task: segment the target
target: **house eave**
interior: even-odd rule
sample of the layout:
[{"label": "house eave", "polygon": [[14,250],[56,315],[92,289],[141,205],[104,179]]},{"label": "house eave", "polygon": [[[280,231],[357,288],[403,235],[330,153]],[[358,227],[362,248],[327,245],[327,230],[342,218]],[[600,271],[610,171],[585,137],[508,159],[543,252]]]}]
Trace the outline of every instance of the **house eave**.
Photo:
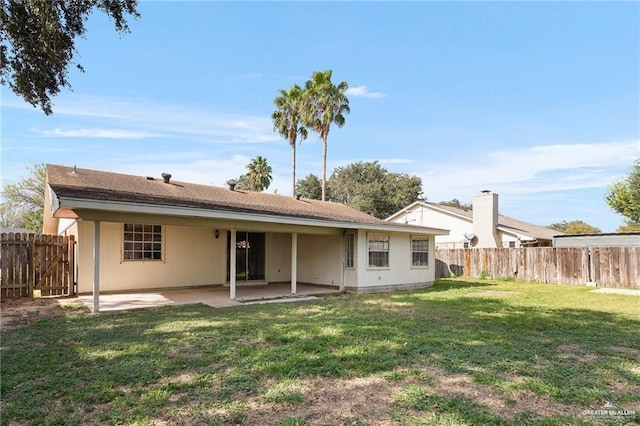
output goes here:
[{"label": "house eave", "polygon": [[526,240],[535,240],[536,238],[530,235],[517,230],[515,230],[512,228],[501,226],[497,226],[496,228],[497,230],[511,235],[519,239]]},{"label": "house eave", "polygon": [[420,201],[416,201],[397,212],[385,219],[385,221],[391,221],[395,220],[405,214],[409,212],[414,212],[416,209],[416,207],[420,207],[424,208],[444,214],[464,220],[468,222],[472,222],[472,219],[462,214],[457,213],[446,209],[440,208],[436,205],[425,203]]},{"label": "house eave", "polygon": [[226,210],[206,209],[191,207],[160,205],[140,203],[107,201],[70,197],[58,197],[59,207],[54,213],[54,217],[77,218],[87,220],[100,220],[100,212],[115,213],[131,213],[164,216],[174,216],[187,218],[211,219],[244,222],[258,222],[274,224],[330,228],[357,229],[376,231],[439,235],[448,235],[448,230],[391,224],[373,224],[357,222],[339,221],[246,212],[235,212]]},{"label": "house eave", "polygon": [[547,237],[532,235],[531,233],[527,233],[521,230],[520,230],[505,226],[500,226],[500,225],[495,228],[498,230],[515,236],[522,240],[530,241],[539,240],[550,241],[553,239]]}]

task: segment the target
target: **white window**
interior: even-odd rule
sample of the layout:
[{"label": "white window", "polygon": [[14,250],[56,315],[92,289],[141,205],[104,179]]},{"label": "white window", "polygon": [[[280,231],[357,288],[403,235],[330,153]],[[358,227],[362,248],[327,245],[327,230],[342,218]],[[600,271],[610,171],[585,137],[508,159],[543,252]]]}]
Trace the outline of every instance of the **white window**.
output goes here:
[{"label": "white window", "polygon": [[389,235],[379,234],[368,234],[368,247],[369,267],[389,267]]},{"label": "white window", "polygon": [[429,237],[418,236],[420,237],[411,237],[412,266],[429,266]]},{"label": "white window", "polygon": [[123,257],[124,261],[133,261],[162,260],[162,225],[124,224],[123,231]]},{"label": "white window", "polygon": [[355,234],[351,232],[345,233],[344,244],[344,268],[353,268],[354,266],[355,238]]}]

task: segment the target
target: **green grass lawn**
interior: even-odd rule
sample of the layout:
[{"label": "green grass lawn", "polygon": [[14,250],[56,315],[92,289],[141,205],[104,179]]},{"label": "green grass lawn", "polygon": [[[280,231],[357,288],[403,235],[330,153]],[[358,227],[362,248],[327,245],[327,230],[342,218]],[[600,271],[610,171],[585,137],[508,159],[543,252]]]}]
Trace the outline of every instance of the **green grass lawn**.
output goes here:
[{"label": "green grass lawn", "polygon": [[440,280],[433,288],[421,291],[365,295],[337,295],[313,302],[254,305],[221,309],[200,305],[160,308],[111,314],[79,314],[41,319],[34,324],[3,332],[1,358],[2,424],[208,424],[343,425],[396,424],[470,425],[485,424],[636,424],[640,422],[640,297],[589,293],[590,288],[515,282]]}]

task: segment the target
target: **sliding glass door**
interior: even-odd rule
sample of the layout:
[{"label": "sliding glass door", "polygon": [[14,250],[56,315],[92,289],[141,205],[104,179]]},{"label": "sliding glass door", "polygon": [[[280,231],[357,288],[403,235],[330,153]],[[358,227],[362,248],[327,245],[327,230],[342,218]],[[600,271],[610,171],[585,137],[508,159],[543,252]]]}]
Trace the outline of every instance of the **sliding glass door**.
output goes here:
[{"label": "sliding glass door", "polygon": [[[236,251],[236,282],[261,281],[265,279],[265,233],[237,232],[236,233],[236,240],[232,245],[231,238],[231,234],[229,231],[227,241],[228,259],[231,259],[230,252],[232,248]],[[227,269],[227,280],[229,280],[230,266]]]}]

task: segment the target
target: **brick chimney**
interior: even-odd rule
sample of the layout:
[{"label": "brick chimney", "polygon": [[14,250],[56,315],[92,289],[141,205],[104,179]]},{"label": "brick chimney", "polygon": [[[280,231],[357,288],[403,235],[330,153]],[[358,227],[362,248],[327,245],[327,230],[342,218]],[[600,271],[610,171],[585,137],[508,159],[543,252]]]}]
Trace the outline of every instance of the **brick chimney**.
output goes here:
[{"label": "brick chimney", "polygon": [[483,190],[480,194],[473,197],[473,232],[478,239],[475,247],[482,248],[502,248],[502,243],[497,231],[498,219],[498,195],[488,190]]}]

